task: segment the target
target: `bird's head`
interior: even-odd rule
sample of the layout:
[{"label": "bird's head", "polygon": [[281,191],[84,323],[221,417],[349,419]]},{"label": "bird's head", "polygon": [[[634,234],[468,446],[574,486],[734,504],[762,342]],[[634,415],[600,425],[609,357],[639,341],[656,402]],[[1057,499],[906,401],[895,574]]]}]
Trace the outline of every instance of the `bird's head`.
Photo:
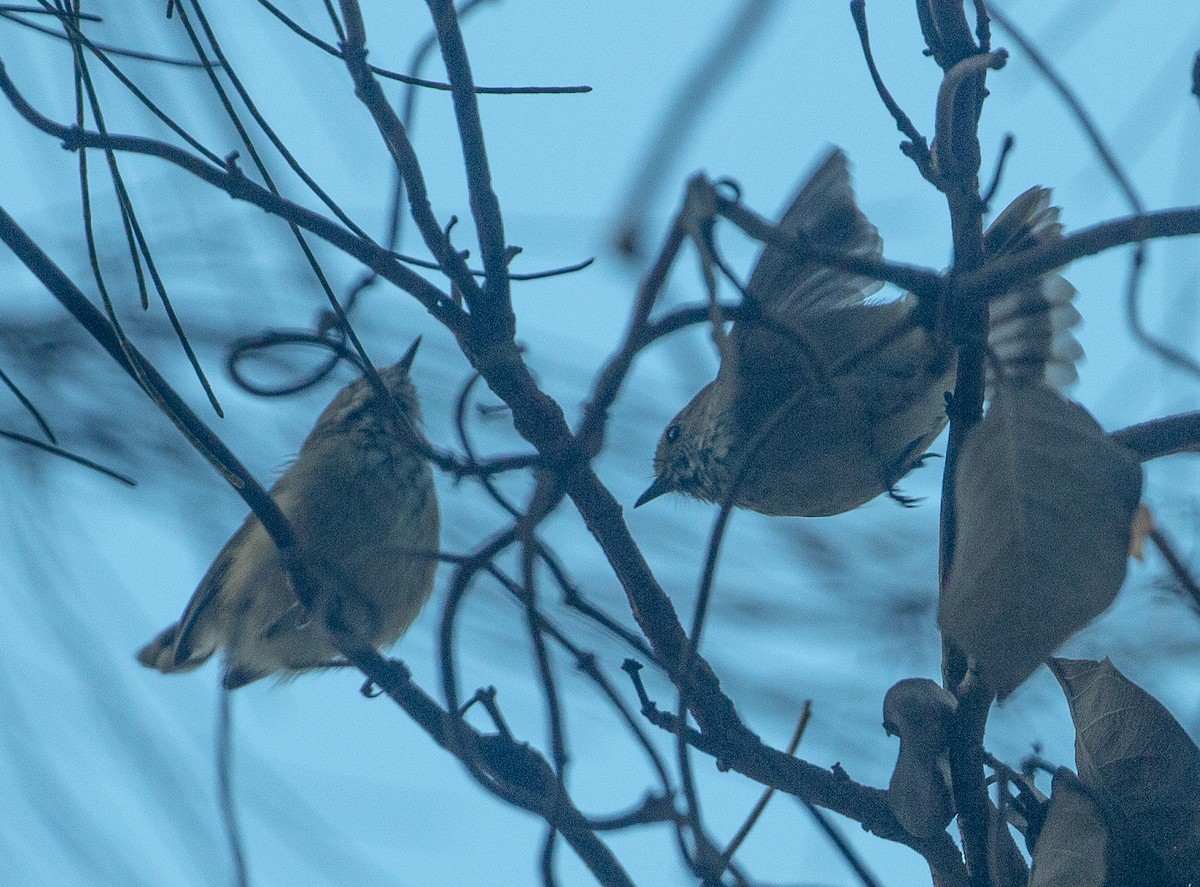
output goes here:
[{"label": "bird's head", "polygon": [[659,440],[654,459],[655,480],[636,502],[635,508],[669,492],[679,492],[708,501],[717,501],[724,488],[731,448],[726,417],[720,408],[719,393],[715,382],[705,387],[666,427]]}]

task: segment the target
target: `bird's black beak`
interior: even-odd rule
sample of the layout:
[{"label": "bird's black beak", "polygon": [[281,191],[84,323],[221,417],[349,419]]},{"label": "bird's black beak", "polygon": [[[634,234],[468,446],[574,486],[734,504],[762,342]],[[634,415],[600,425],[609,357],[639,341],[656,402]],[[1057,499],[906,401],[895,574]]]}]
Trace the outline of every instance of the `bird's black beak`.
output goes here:
[{"label": "bird's black beak", "polygon": [[418,336],[398,362],[398,366],[403,369],[406,374],[410,369],[421,341],[421,337]]},{"label": "bird's black beak", "polygon": [[641,495],[635,503],[634,508],[639,507],[667,493],[672,491],[673,488],[670,482],[663,476],[659,476],[655,480]]}]

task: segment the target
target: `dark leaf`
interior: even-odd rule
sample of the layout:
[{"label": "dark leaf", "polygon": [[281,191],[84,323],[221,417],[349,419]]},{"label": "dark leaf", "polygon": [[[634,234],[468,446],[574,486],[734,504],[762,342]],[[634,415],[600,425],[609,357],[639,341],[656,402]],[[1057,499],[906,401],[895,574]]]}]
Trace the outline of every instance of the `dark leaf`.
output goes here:
[{"label": "dark leaf", "polygon": [[1132,455],[1111,440],[1086,411],[1043,386],[1000,386],[986,417],[970,433],[962,449],[956,494],[958,527],[953,566],[940,605],[939,622],[944,632],[977,661],[984,680],[1002,698],[1018,686],[1064,641],[1110,605],[1125,576],[1133,516],[1139,502],[1142,478],[1140,465]]},{"label": "dark leaf", "polygon": [[1102,806],[1112,826],[1151,851],[1178,885],[1200,883],[1200,751],[1169,711],[1153,697],[1127,679],[1108,661],[1052,659],[1049,664],[1067,696],[1076,728],[1076,764],[1080,780]]},{"label": "dark leaf", "polygon": [[1100,809],[1069,771],[1061,770],[1054,774],[1051,799],[1043,826],[1034,849],[1032,870],[1029,879],[1029,887],[1107,887],[1110,840],[1107,826]]}]

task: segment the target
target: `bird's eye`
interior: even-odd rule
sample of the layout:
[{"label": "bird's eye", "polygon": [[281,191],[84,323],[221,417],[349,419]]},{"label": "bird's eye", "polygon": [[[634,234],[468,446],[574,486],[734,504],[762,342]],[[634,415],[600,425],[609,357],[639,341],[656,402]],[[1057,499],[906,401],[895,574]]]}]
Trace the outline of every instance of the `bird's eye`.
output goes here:
[{"label": "bird's eye", "polygon": [[667,430],[665,434],[665,439],[668,444],[674,443],[678,438],[682,429],[679,424],[672,424]]}]

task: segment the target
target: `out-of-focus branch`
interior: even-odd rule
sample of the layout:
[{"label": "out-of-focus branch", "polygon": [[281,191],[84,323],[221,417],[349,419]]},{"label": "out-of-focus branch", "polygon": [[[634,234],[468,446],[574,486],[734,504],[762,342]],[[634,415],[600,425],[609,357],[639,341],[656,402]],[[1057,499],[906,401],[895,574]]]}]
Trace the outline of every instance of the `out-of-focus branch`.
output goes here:
[{"label": "out-of-focus branch", "polygon": [[1179,453],[1200,451],[1200,412],[1190,412],[1152,420],[1110,432],[1111,438],[1133,452],[1142,461]]},{"label": "out-of-focus branch", "polygon": [[674,96],[638,165],[638,171],[628,186],[618,214],[612,240],[620,253],[635,256],[642,251],[646,215],[658,197],[663,183],[707,106],[760,35],[779,4],[779,0],[744,0],[740,7],[733,12],[719,37],[692,69],[692,73]]},{"label": "out-of-focus branch", "polygon": [[[1101,163],[1120,190],[1131,210],[1137,215],[1146,212],[1143,200],[1083,102],[1049,60],[1015,22],[1000,10],[995,9],[992,16],[1018,45],[1041,75],[1060,96],[1083,131]],[[1129,280],[1126,290],[1126,317],[1132,333],[1137,340],[1165,361],[1190,372],[1194,375],[1200,374],[1200,365],[1187,354],[1165,342],[1146,328],[1141,317],[1140,298],[1140,286],[1146,261],[1145,244],[1139,243],[1131,256]]]},{"label": "out-of-focus branch", "polygon": [[1156,526],[1151,529],[1149,537],[1166,561],[1178,585],[1179,591],[1187,598],[1193,609],[1200,613],[1200,585],[1163,531]]}]

